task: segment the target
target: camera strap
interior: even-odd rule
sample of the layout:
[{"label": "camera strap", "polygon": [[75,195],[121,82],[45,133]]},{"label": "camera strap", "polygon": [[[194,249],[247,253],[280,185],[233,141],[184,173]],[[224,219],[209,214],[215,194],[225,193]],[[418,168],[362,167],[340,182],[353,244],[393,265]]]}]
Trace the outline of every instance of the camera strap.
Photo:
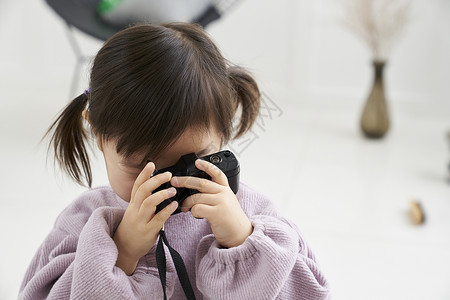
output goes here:
[{"label": "camera strap", "polygon": [[165,255],[164,248],[163,244],[165,244],[169,250],[171,256],[174,263],[179,280],[185,294],[188,300],[195,300],[195,296],[187,273],[185,265],[180,254],[174,249],[170,246],[165,235],[164,225],[162,229],[161,229],[156,251],[156,259],[159,275],[163,290],[164,296],[164,300],[168,299],[167,298],[166,291],[166,260]]}]

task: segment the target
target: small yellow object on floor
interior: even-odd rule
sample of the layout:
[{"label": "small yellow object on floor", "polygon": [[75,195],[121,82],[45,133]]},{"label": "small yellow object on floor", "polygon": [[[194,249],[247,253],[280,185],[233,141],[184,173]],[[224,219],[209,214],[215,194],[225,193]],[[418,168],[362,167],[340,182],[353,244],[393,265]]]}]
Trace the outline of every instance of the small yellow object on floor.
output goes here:
[{"label": "small yellow object on floor", "polygon": [[410,214],[411,219],[414,224],[419,225],[423,224],[425,220],[425,217],[423,209],[421,204],[417,201],[413,201],[415,200],[411,201]]}]

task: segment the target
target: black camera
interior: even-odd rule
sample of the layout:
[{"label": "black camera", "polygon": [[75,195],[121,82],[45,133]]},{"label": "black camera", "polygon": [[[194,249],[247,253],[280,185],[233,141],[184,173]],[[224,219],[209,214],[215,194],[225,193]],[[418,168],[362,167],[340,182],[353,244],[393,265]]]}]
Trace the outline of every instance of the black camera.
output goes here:
[{"label": "black camera", "polygon": [[[196,159],[200,159],[211,162],[221,170],[227,176],[229,185],[233,192],[236,194],[239,188],[239,180],[240,168],[239,163],[234,154],[230,150],[225,150],[199,158],[193,153],[182,156],[175,165],[160,170],[156,170],[153,175],[163,173],[168,171],[172,173],[173,176],[189,176],[203,178],[211,180],[211,177],[206,173],[196,168],[195,163]],[[177,209],[173,214],[181,213],[181,205],[184,200],[191,195],[199,193],[197,190],[186,188],[176,188],[177,192],[175,196],[164,201],[157,206],[156,213],[158,212],[168,205],[173,201],[177,201],[179,205]],[[170,181],[163,184],[154,191],[154,193],[160,190],[166,189],[171,187]]]}]

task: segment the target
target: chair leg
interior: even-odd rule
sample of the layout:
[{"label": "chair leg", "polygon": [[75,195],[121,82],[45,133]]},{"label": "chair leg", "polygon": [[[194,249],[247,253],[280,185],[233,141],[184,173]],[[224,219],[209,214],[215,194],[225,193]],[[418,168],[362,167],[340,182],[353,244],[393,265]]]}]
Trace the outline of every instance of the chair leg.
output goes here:
[{"label": "chair leg", "polygon": [[81,67],[81,62],[78,58],[77,61],[75,65],[72,77],[71,85],[70,90],[69,101],[70,101],[80,94],[81,93],[77,93],[77,91],[79,83],[79,79]]},{"label": "chair leg", "polygon": [[72,77],[70,90],[69,101],[70,101],[75,97],[76,97],[78,93],[77,91],[79,82],[79,78],[82,65],[86,60],[87,56],[86,58],[82,53],[79,45],[75,38],[73,27],[71,24],[67,23],[66,32],[69,42],[74,53],[76,57],[76,62]]}]

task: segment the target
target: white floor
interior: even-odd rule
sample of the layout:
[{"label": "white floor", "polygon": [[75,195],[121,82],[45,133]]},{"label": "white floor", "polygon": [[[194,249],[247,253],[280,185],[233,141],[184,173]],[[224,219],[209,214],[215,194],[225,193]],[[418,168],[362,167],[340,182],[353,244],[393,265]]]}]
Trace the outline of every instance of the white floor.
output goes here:
[{"label": "white floor", "polygon": [[[272,86],[269,104],[273,107],[272,116],[265,110],[254,132],[258,137],[244,149],[245,144],[236,143],[232,145],[240,154],[243,180],[272,197],[286,216],[295,220],[312,247],[331,285],[334,299],[450,299],[450,185],[447,166],[450,161],[449,142],[446,135],[450,128],[447,107],[431,107],[418,103],[412,105],[401,103],[391,104],[392,128],[385,139],[377,141],[367,140],[359,133],[358,122],[362,101],[338,103],[334,98],[329,101],[297,101],[296,97]],[[9,19],[1,21],[0,84],[0,135],[1,139],[0,158],[0,204],[0,299],[15,299],[26,268],[33,254],[48,232],[60,211],[84,189],[68,181],[52,167],[51,160],[46,165],[46,144],[39,141],[51,121],[68,99],[74,59],[64,35],[62,25],[52,13],[45,11],[44,5],[27,3],[34,9],[43,11],[39,15],[51,19],[43,25],[26,19],[21,23],[13,22],[25,6],[13,3],[0,3],[0,9],[8,8],[11,12]],[[421,226],[413,225],[408,216],[409,205],[412,199],[420,200],[426,212],[427,222]],[[95,184],[106,183],[101,154],[94,162]],[[88,49],[100,45],[85,38],[84,45]],[[6,27],[6,23],[15,25],[14,30]],[[42,42],[49,45],[44,52]]]}]

